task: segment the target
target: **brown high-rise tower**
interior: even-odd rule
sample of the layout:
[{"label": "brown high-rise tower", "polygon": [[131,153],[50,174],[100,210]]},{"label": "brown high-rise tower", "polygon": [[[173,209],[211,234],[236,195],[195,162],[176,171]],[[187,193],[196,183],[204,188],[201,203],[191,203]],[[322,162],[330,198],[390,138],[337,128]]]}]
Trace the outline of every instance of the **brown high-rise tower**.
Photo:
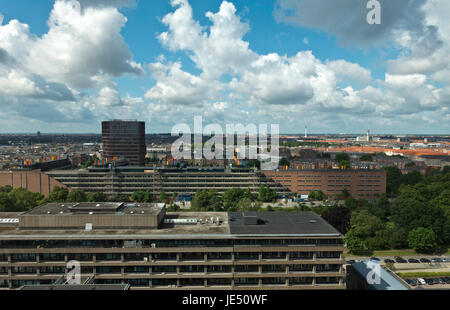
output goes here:
[{"label": "brown high-rise tower", "polygon": [[103,159],[104,158],[114,159],[114,157],[120,158],[124,158],[129,161],[130,165],[137,166],[144,166],[145,164],[146,147],[145,138],[145,122],[140,122],[136,120],[113,120],[111,121],[106,121],[102,122]]}]

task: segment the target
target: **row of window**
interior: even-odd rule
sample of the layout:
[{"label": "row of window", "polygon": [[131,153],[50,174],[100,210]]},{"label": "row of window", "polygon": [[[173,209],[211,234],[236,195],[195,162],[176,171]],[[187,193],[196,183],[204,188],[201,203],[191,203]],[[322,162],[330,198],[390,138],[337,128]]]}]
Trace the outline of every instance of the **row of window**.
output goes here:
[{"label": "row of window", "polygon": [[[142,247],[192,247],[196,246],[201,247],[229,247],[241,245],[254,245],[267,246],[274,245],[278,246],[289,245],[343,245],[343,239],[237,239],[233,240],[225,239],[185,239],[176,239],[174,240],[138,240]],[[25,248],[27,247],[34,248],[38,247],[42,248],[95,247],[109,248],[114,247],[118,248],[124,246],[124,240],[0,240],[0,248]],[[0,262],[2,259],[2,254],[0,254]]]},{"label": "row of window", "polygon": [[[144,253],[123,253],[124,261],[143,261],[151,259],[154,260],[177,260],[177,253],[154,253],[150,254]],[[261,252],[262,259],[275,259],[286,260],[288,253],[291,260],[313,260],[313,252]],[[37,254],[21,253],[11,254],[11,262],[35,262],[37,258]],[[200,253],[180,253],[178,258],[182,261],[205,261],[205,253]],[[44,253],[39,255],[39,262],[54,261],[65,261],[65,255],[58,253]],[[232,253],[228,252],[214,252],[212,253],[206,253],[206,260],[232,260]],[[121,261],[121,253],[102,253],[96,255],[96,261]],[[234,256],[236,260],[259,260],[259,252],[236,252]],[[316,252],[316,259],[340,259],[342,252],[334,251]],[[72,260],[85,261],[93,261],[93,254],[83,253],[77,253],[75,254],[67,254],[68,261]],[[3,254],[3,261],[7,261],[7,254]]]},{"label": "row of window", "polygon": [[[201,265],[189,265],[187,266],[179,266],[179,273],[232,273],[232,265],[205,266]],[[314,265],[312,264],[300,264],[296,265],[261,265],[261,271],[264,273],[284,273],[288,270],[291,272],[312,272]],[[34,267],[21,266],[17,267],[11,267],[11,274],[35,274],[39,270],[40,274],[65,274],[65,267],[59,266]],[[96,273],[103,274],[122,274],[122,266],[96,266]],[[259,265],[238,265],[234,267],[234,273],[258,273],[260,269]],[[173,273],[177,273],[177,266],[152,266],[152,274]],[[123,266],[124,273],[150,273],[150,267],[146,266]],[[321,265],[316,265],[316,272],[339,272],[340,268],[340,264],[325,264]],[[82,274],[89,274],[94,272],[94,267],[82,266],[81,271]],[[0,274],[7,274],[7,267],[0,267]]]}]

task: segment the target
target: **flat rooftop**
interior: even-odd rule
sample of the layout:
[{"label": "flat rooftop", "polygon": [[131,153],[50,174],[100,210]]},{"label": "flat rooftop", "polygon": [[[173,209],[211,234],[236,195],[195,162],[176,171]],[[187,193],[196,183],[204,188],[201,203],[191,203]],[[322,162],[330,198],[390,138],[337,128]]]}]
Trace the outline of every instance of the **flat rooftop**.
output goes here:
[{"label": "flat rooftop", "polygon": [[22,214],[23,215],[64,215],[93,214],[91,215],[100,214],[114,214],[118,215],[125,214],[158,214],[163,209],[165,204],[157,203],[135,203],[113,202],[83,202],[81,203],[47,203]]},{"label": "flat rooftop", "polygon": [[[17,228],[0,231],[0,239],[7,240],[25,240],[42,238],[61,239],[117,239],[140,238],[149,239],[153,238],[162,239],[216,238],[222,239],[226,238],[278,236],[297,237],[327,237],[338,238],[343,237],[340,233],[318,215],[312,212],[283,212],[171,212],[167,212],[159,227],[152,229],[134,228],[124,229],[94,229],[90,230],[78,229],[74,230],[22,229]],[[141,216],[139,212],[134,216]]]},{"label": "flat rooftop", "polygon": [[[228,212],[230,230],[231,234],[242,235],[242,234],[257,235],[277,235],[281,234],[304,235],[321,235],[340,236],[341,234],[333,227],[314,212]],[[247,224],[256,221],[256,224]]]}]

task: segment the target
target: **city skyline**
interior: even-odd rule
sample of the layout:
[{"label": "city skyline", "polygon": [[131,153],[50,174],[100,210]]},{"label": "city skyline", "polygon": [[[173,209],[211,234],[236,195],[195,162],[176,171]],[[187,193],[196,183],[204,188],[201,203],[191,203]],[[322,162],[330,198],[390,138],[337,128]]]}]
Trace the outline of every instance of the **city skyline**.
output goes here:
[{"label": "city skyline", "polygon": [[361,134],[369,128],[373,134],[449,134],[450,67],[448,62],[450,29],[445,16],[450,9],[450,3],[440,0],[409,0],[401,3],[381,1],[381,25],[369,25],[366,21],[366,1],[299,0],[231,1],[166,0],[150,1],[73,1],[63,0],[34,2],[23,0],[0,5],[0,133],[59,133],[100,133],[102,120],[126,118],[147,122],[147,133],[168,133],[177,122],[192,125],[195,116],[201,115],[206,123],[255,123],[280,123],[280,133],[302,134],[306,120],[309,135],[328,133]]}]

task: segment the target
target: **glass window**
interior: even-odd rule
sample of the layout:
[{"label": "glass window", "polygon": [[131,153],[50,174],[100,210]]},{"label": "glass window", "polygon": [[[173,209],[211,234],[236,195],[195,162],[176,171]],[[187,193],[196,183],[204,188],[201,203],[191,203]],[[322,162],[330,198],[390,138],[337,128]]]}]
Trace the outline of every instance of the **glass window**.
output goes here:
[{"label": "glass window", "polygon": [[297,264],[293,265],[289,265],[289,271],[292,272],[312,272],[313,268],[313,265],[311,264]]},{"label": "glass window", "polygon": [[204,279],[188,278],[186,279],[180,279],[180,285],[183,286],[204,286]]},{"label": "glass window", "polygon": [[287,279],[283,278],[275,277],[277,278],[263,278],[262,280],[262,284],[265,285],[285,285]]},{"label": "glass window", "polygon": [[150,281],[148,280],[150,279],[125,279],[124,282],[130,284],[130,286],[149,286]]},{"label": "glass window", "polygon": [[216,286],[230,286],[232,281],[231,279],[227,278],[217,278],[213,279],[207,279],[207,285]]},{"label": "glass window", "polygon": [[284,252],[263,252],[262,255],[262,259],[286,259],[286,253]]},{"label": "glass window", "polygon": [[259,272],[259,266],[257,265],[237,265],[234,267],[234,271],[238,273],[256,272]]},{"label": "glass window", "polygon": [[290,259],[293,260],[312,260],[313,258],[313,252],[291,252],[290,255]]},{"label": "glass window", "polygon": [[204,259],[204,253],[181,253],[180,258],[181,260],[192,261],[192,260],[195,261],[201,260],[202,262]]},{"label": "glass window", "polygon": [[64,261],[65,259],[64,254],[54,253],[42,253],[44,254],[39,254],[39,260],[43,262],[48,261]]},{"label": "glass window", "polygon": [[210,252],[212,253],[207,253],[207,256],[208,260],[231,260],[232,256],[230,252]]},{"label": "glass window", "polygon": [[312,277],[291,277],[293,278],[289,278],[289,281],[290,285],[312,285],[312,281],[313,281]]},{"label": "glass window", "polygon": [[128,266],[124,267],[124,272],[127,273],[148,273],[149,271],[149,267],[147,266]]},{"label": "glass window", "polygon": [[210,273],[229,273],[232,271],[232,267],[228,265],[215,265],[211,266],[207,266],[207,272]]},{"label": "glass window", "polygon": [[68,254],[68,259],[69,261],[73,260],[82,261],[92,261],[93,256],[92,254],[84,253],[72,253]]},{"label": "glass window", "polygon": [[238,260],[259,260],[259,253],[253,252],[237,252],[239,253],[235,253],[235,259]]},{"label": "glass window", "polygon": [[175,279],[152,279],[152,286],[176,286],[177,284],[177,280]]},{"label": "glass window", "polygon": [[286,272],[286,266],[284,265],[263,265],[262,268],[262,272],[274,272],[278,273],[282,272],[282,273]]},{"label": "glass window", "polygon": [[317,277],[316,280],[316,284],[338,284],[339,282],[339,277]]},{"label": "glass window", "polygon": [[96,269],[96,273],[101,273],[116,274],[120,274],[121,272],[121,267],[119,266],[97,266]]},{"label": "glass window", "polygon": [[155,260],[171,260],[175,261],[176,259],[176,253],[153,253],[152,255],[152,259]]},{"label": "glass window", "polygon": [[176,266],[153,266],[152,269],[152,273],[158,274],[161,273],[177,273]]},{"label": "glass window", "polygon": [[190,265],[186,266],[180,266],[180,273],[204,273],[205,269],[203,265]]},{"label": "glass window", "polygon": [[99,261],[104,261],[117,260],[121,260],[121,258],[120,254],[116,253],[103,253],[101,254],[97,254],[96,256],[96,260]]},{"label": "glass window", "polygon": [[248,285],[253,286],[258,285],[259,281],[259,279],[257,278],[235,278],[235,285],[238,286],[246,286]]}]

